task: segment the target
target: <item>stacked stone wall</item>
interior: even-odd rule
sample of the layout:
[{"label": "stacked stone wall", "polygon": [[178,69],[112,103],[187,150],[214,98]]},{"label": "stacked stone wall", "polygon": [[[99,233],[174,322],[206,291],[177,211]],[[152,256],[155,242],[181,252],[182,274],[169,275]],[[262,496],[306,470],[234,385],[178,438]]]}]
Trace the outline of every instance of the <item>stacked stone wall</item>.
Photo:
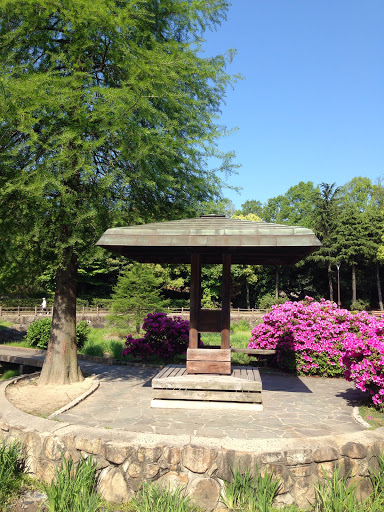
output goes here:
[{"label": "stacked stone wall", "polygon": [[265,469],[281,479],[281,486],[277,500],[280,505],[295,503],[304,508],[314,501],[314,485],[324,478],[324,472],[331,476],[337,465],[341,466],[341,475],[350,475],[357,482],[360,496],[366,496],[370,491],[369,471],[377,468],[377,456],[384,451],[384,428],[341,436],[304,439],[266,440],[229,440],[170,435],[140,434],[108,429],[87,428],[30,416],[14,408],[6,399],[0,385],[0,438],[7,441],[16,440],[21,442],[25,453],[29,472],[38,478],[50,481],[61,461],[62,456],[78,461],[80,457],[92,456],[97,463],[99,478],[99,490],[106,499],[113,502],[125,501],[131,498],[146,480],[168,487],[184,487],[187,494],[206,511],[225,509],[220,499],[224,481],[230,479],[232,470],[239,467],[255,473],[256,467],[263,473]]}]

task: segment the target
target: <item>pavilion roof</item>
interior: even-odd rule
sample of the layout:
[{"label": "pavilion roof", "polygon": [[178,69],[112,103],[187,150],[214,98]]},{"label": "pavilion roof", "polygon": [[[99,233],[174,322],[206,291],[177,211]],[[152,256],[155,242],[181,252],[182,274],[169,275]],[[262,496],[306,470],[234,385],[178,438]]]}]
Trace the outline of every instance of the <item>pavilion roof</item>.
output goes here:
[{"label": "pavilion roof", "polygon": [[136,261],[150,263],[190,263],[192,253],[200,252],[202,263],[222,263],[222,253],[232,253],[232,264],[293,264],[307,256],[319,248],[321,243],[310,229],[298,226],[293,226],[228,218],[224,216],[212,215],[207,215],[196,218],[123,227],[109,228],[100,238],[97,245],[118,253]]}]

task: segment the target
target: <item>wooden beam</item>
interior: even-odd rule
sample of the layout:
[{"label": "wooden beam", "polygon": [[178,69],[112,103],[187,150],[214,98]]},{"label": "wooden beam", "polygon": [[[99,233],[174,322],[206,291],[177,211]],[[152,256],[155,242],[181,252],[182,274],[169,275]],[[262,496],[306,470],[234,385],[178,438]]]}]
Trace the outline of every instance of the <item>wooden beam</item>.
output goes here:
[{"label": "wooden beam", "polygon": [[223,253],[223,265],[222,288],[222,310],[221,333],[221,349],[230,349],[230,306],[231,284],[231,254],[227,253]]},{"label": "wooden beam", "polygon": [[224,361],[228,362],[231,361],[231,349],[224,350],[222,349],[213,349],[205,348],[201,349],[187,349],[187,361]]},{"label": "wooden beam", "polygon": [[191,256],[191,271],[190,294],[190,321],[189,344],[189,348],[194,349],[198,349],[198,323],[201,299],[201,261],[199,253],[193,253]]},{"label": "wooden beam", "polygon": [[187,374],[214,374],[231,375],[231,363],[224,361],[187,361]]}]

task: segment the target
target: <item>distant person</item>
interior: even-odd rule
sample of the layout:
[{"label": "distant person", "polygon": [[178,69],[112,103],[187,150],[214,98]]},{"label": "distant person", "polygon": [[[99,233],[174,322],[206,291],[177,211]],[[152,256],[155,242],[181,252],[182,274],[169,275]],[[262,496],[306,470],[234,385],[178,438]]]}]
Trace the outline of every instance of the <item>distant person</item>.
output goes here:
[{"label": "distant person", "polygon": [[40,315],[44,314],[42,313],[45,312],[46,312],[47,302],[46,304],[46,300],[44,297],[42,300],[41,306],[41,310]]}]

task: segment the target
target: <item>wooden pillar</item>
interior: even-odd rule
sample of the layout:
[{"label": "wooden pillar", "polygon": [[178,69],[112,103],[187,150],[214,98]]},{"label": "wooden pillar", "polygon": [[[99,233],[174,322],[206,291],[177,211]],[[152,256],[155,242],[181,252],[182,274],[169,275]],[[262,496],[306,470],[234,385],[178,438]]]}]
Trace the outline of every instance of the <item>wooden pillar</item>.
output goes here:
[{"label": "wooden pillar", "polygon": [[194,253],[191,257],[191,271],[190,294],[190,321],[189,344],[189,349],[194,349],[198,348],[198,322],[201,299],[201,259],[199,253]]},{"label": "wooden pillar", "polygon": [[222,288],[222,300],[221,341],[221,349],[230,349],[230,305],[231,283],[231,254],[223,254],[223,265]]}]

